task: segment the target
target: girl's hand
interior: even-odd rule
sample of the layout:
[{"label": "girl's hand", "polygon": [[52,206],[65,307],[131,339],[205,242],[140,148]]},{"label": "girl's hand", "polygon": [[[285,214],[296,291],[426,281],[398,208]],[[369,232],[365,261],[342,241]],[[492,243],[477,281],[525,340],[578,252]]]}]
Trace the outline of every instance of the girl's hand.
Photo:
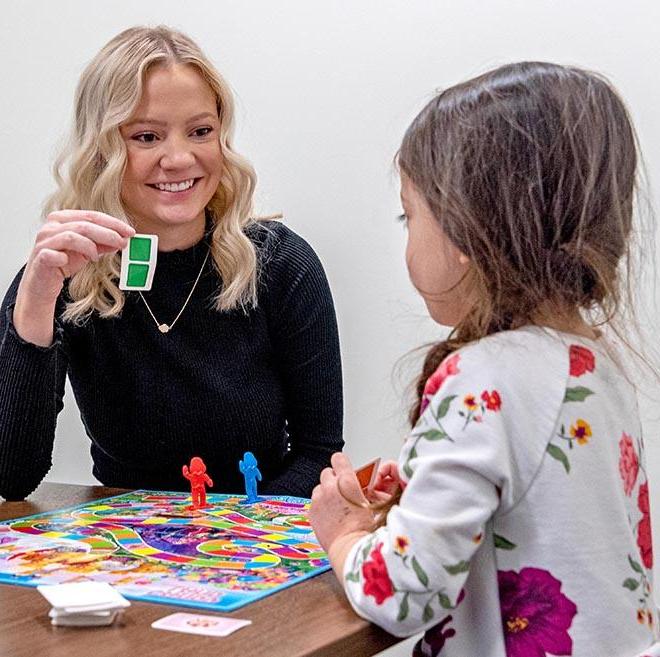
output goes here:
[{"label": "girl's hand", "polygon": [[369,501],[379,503],[386,502],[396,491],[402,484],[399,474],[397,462],[392,460],[381,462],[377,473],[374,485],[369,494]]},{"label": "girl's hand", "polygon": [[52,327],[56,301],[66,279],[76,273],[90,261],[96,261],[103,255],[125,248],[128,238],[135,234],[134,229],[119,219],[100,212],[81,210],[61,210],[49,214],[47,220],[39,231],[19,285],[13,319],[18,334],[26,341],[48,347],[52,341]]},{"label": "girl's hand", "polygon": [[313,491],[310,512],[310,520],[316,536],[323,548],[328,552],[333,543],[340,537],[351,534],[362,534],[371,532],[374,527],[374,516],[363,493],[350,461],[344,453],[334,453],[331,460],[332,468],[325,468],[321,474],[320,483]]}]

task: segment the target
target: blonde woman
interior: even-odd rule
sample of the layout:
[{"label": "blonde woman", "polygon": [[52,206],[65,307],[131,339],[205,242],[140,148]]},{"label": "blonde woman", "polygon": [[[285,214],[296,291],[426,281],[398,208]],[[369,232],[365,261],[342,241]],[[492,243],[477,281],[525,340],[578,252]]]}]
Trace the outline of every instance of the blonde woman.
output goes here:
[{"label": "blonde woman", "polygon": [[[219,491],[240,492],[239,460],[247,449],[256,455],[264,479],[259,492],[308,495],[332,452],[342,448],[342,389],[337,327],[330,291],[320,262],[308,243],[280,223],[252,219],[253,169],[232,147],[233,103],[229,87],[199,48],[187,36],[169,29],[134,27],[119,34],[100,51],[83,73],[76,94],[74,127],[70,143],[55,165],[57,189],[46,205],[46,219],[26,264],[7,291],[0,315],[0,496],[21,500],[37,487],[50,468],[57,413],[62,409],[65,378],[68,373],[91,445],[95,476],[106,486],[182,489],[181,467],[194,455],[203,457]],[[135,231],[159,236],[159,251],[152,291],[142,293],[118,290],[119,253]]]}]

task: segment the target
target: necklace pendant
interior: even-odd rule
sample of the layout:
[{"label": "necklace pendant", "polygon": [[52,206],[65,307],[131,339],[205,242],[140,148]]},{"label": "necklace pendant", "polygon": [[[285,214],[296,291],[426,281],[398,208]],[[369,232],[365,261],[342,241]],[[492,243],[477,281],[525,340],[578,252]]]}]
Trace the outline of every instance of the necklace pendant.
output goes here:
[{"label": "necklace pendant", "polygon": [[158,329],[159,329],[161,333],[166,333],[170,331],[170,327],[168,324],[164,323],[159,325],[158,324]]}]

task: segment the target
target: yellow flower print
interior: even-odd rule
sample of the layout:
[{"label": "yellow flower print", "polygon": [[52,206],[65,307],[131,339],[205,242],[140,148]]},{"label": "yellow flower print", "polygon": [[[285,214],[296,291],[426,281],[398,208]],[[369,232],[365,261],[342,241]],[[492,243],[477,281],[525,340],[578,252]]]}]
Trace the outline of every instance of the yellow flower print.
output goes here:
[{"label": "yellow flower print", "polygon": [[582,419],[578,419],[570,428],[570,433],[571,437],[576,439],[579,445],[583,445],[587,443],[589,439],[592,435],[591,427],[586,421]]},{"label": "yellow flower print", "polygon": [[478,407],[478,405],[475,397],[473,394],[469,394],[464,397],[463,402],[469,411],[475,411]]},{"label": "yellow flower print", "polygon": [[402,556],[404,555],[409,545],[409,541],[406,537],[402,536],[397,536],[395,540],[395,544],[394,548],[397,553]]}]

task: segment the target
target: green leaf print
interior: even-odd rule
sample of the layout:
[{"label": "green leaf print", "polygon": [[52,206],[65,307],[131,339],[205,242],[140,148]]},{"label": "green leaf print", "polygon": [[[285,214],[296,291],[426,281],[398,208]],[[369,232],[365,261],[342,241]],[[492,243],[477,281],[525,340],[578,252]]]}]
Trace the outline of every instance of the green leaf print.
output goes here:
[{"label": "green leaf print", "polygon": [[644,572],[642,568],[638,562],[633,559],[630,555],[628,555],[628,559],[631,566],[635,571],[641,574]]},{"label": "green leaf print", "polygon": [[637,589],[639,585],[639,581],[632,578],[628,578],[623,582],[623,586],[628,589],[632,591],[636,590]]},{"label": "green leaf print", "polygon": [[428,576],[415,557],[413,555],[412,560],[412,565],[413,569],[419,580],[422,585],[426,587],[428,586]]},{"label": "green leaf print", "polygon": [[403,622],[407,617],[409,612],[409,608],[408,599],[409,593],[405,593],[402,600],[400,604],[399,610],[397,618],[397,622]]},{"label": "green leaf print", "polygon": [[371,551],[373,544],[375,540],[375,537],[373,537],[368,540],[366,545],[365,546],[362,551],[362,561],[366,561],[367,557]]},{"label": "green leaf print", "polygon": [[412,477],[413,472],[410,466],[410,462],[412,459],[417,457],[417,454],[415,446],[413,446],[410,451],[407,459],[403,467],[404,472],[409,479]]},{"label": "green leaf print", "polygon": [[549,443],[547,447],[547,452],[554,458],[562,463],[567,473],[571,472],[570,471],[570,464],[567,457],[561,448],[551,443]]},{"label": "green leaf print", "polygon": [[345,579],[348,581],[354,582],[358,582],[360,581],[360,577],[358,572],[357,571],[355,572],[351,572],[346,575]]},{"label": "green leaf print", "polygon": [[443,565],[444,569],[451,575],[456,575],[460,573],[467,572],[470,567],[470,562],[464,560],[452,565]]},{"label": "green leaf print", "polygon": [[512,550],[518,546],[504,537],[498,534],[494,534],[494,542],[495,548],[506,550]]},{"label": "green leaf print", "polygon": [[449,598],[445,593],[439,591],[438,596],[440,605],[445,609],[453,609],[454,607],[451,603],[450,599]]},{"label": "green leaf print", "polygon": [[449,438],[448,434],[442,430],[436,429],[432,429],[421,435],[425,440],[434,441]]},{"label": "green leaf print", "polygon": [[579,386],[571,388],[567,388],[564,399],[564,402],[581,402],[585,400],[588,396],[594,394],[592,390],[582,386]]},{"label": "green leaf print", "polygon": [[444,398],[439,405],[436,417],[438,420],[443,418],[447,413],[452,402],[456,397],[456,395],[451,395]]},{"label": "green leaf print", "polygon": [[423,613],[423,622],[425,623],[432,619],[434,615],[434,612],[430,604],[431,603],[427,603],[424,608]]}]

